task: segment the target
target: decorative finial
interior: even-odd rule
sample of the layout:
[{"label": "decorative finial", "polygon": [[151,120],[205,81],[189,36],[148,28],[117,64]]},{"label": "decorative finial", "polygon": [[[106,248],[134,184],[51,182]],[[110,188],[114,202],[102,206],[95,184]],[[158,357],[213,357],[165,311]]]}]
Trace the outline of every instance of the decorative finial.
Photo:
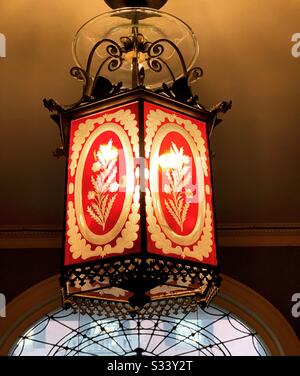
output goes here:
[{"label": "decorative finial", "polygon": [[113,9],[121,8],[126,7],[146,7],[150,8],[159,9],[168,1],[166,0],[104,0],[107,5]]}]

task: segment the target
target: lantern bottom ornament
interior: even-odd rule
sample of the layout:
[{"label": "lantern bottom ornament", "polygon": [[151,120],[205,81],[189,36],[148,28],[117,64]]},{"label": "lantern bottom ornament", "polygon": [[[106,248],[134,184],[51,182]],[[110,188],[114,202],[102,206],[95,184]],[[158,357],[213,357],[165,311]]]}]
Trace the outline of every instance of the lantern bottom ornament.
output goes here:
[{"label": "lantern bottom ornament", "polygon": [[78,309],[83,313],[113,315],[139,314],[148,316],[196,309],[198,304],[206,306],[217,293],[221,280],[218,273],[213,196],[208,135],[217,121],[218,107],[210,111],[189,105],[142,88],[126,92],[59,112],[60,127],[63,143],[62,149],[67,158],[66,177],[64,259],[61,281],[64,306]]},{"label": "lantern bottom ornament", "polygon": [[[82,313],[96,314],[110,316],[121,316],[126,317],[130,314],[139,314],[141,317],[181,312],[188,312],[196,310],[198,305],[206,307],[217,293],[219,289],[221,279],[215,269],[201,267],[187,263],[177,262],[171,259],[167,260],[157,257],[145,259],[133,257],[113,262],[97,262],[92,265],[84,266],[74,269],[67,269],[61,278],[63,302],[65,308],[72,307]],[[81,288],[75,287],[81,284]]]}]

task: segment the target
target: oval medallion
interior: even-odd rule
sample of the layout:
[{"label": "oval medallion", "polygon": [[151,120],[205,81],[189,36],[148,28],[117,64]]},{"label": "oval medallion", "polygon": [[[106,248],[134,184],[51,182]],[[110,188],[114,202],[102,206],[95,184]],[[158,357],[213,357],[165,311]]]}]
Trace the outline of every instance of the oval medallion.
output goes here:
[{"label": "oval medallion", "polygon": [[102,245],[107,244],[114,240],[123,228],[129,214],[132,202],[134,187],[134,161],[130,141],[125,131],[120,125],[113,123],[109,123],[97,128],[91,133],[84,146],[80,155],[77,168],[74,191],[75,207],[77,222],[81,232],[87,241],[96,245]]},{"label": "oval medallion", "polygon": [[187,246],[191,245],[198,241],[202,233],[205,215],[205,207],[204,176],[200,154],[190,134],[183,128],[173,123],[169,123],[162,126],[157,132],[153,140],[150,157],[150,189],[153,200],[153,204],[155,215],[162,230],[171,241],[178,245]]}]

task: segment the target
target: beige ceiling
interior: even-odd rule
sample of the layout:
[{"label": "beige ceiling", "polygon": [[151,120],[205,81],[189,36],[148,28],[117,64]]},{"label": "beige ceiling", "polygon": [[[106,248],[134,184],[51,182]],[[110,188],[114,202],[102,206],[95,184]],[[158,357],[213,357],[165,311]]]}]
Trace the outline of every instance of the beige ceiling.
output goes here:
[{"label": "beige ceiling", "polygon": [[[299,156],[300,122],[300,60],[291,56],[291,36],[300,30],[300,0],[169,0],[164,10],[181,18],[191,26],[198,37],[200,48],[199,65],[203,67],[206,76],[193,88],[204,105],[211,105],[225,99],[233,99],[233,109],[224,117],[224,121],[216,130],[212,139],[212,148],[217,153],[213,165],[217,213],[220,224],[300,223],[300,160]],[[52,158],[52,152],[60,143],[57,129],[42,104],[43,97],[53,97],[64,103],[71,103],[80,96],[80,83],[71,78],[68,73],[73,64],[71,49],[72,37],[79,27],[90,18],[109,9],[102,0],[16,0],[8,1],[0,0],[0,32],[5,34],[7,39],[7,58],[0,60],[0,127],[1,137],[0,160],[0,207],[1,211],[0,226],[61,225],[63,216],[64,176],[64,160]]]}]

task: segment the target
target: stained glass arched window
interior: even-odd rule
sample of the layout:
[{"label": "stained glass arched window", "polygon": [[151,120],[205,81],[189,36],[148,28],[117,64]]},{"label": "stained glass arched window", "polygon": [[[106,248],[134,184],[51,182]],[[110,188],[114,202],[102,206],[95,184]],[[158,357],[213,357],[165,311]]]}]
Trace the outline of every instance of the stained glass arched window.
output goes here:
[{"label": "stained glass arched window", "polygon": [[106,318],[97,316],[83,315],[75,313],[71,310],[57,310],[45,316],[23,334],[11,351],[12,356],[40,355],[57,356],[105,356],[109,355],[116,356],[129,356],[134,355],[157,356],[204,356],[259,355],[264,356],[268,355],[268,350],[257,334],[231,313],[217,306],[211,306],[203,310],[199,308],[197,312],[191,312],[187,314],[165,316],[146,318],[130,317],[126,319],[118,318]]}]

